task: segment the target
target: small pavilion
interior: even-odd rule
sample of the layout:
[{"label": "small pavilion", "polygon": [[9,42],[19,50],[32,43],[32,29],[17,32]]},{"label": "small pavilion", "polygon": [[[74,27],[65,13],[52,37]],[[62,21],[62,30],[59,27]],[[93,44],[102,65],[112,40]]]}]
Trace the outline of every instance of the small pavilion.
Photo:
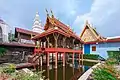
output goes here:
[{"label": "small pavilion", "polygon": [[[58,54],[61,55],[62,53],[62,58],[63,66],[65,66],[65,55],[71,53],[72,55],[72,62],[74,65],[74,55],[75,53],[79,55],[78,57],[79,63],[80,65],[80,58],[83,58],[82,51],[83,42],[81,40],[72,30],[71,28],[70,30],[70,27],[64,24],[59,20],[55,18],[52,11],[51,10],[51,14],[53,15],[49,16],[47,9],[46,11],[47,13],[47,17],[46,22],[44,26],[44,30],[46,30],[40,34],[37,34],[39,35],[33,37],[32,40],[36,41],[35,42],[36,47],[35,48],[34,53],[36,54],[40,54],[45,53],[46,55],[47,66],[49,66],[50,58],[50,53],[54,54],[55,56],[55,68],[57,68],[58,58]],[[42,62],[40,62],[40,65],[42,65]],[[77,49],[76,47],[77,45]],[[42,59],[41,57],[40,59]]]}]

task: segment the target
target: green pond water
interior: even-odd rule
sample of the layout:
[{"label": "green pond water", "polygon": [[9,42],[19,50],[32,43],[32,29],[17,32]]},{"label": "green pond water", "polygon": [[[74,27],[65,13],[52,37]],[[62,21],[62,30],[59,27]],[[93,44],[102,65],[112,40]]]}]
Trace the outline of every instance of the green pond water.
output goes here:
[{"label": "green pond water", "polygon": [[44,75],[46,79],[53,80],[76,80],[87,70],[92,66],[96,64],[97,63],[87,62],[83,62],[83,65],[78,65],[78,61],[76,61],[74,65],[74,67],[71,63],[67,63],[65,67],[62,66],[62,63],[60,63],[58,64],[58,68],[56,69],[54,68],[54,64],[50,64],[50,65],[48,68],[46,65],[42,65],[44,66],[40,69],[45,70],[44,74],[43,72],[43,77]]}]

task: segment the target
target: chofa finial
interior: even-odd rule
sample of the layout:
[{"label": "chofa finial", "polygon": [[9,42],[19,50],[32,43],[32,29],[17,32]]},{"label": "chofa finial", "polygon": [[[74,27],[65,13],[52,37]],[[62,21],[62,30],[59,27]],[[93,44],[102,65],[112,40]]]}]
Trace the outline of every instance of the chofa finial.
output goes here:
[{"label": "chofa finial", "polygon": [[46,10],[47,16],[49,16],[47,8]]},{"label": "chofa finial", "polygon": [[54,15],[52,10],[51,9],[52,18],[54,18]]},{"label": "chofa finial", "polygon": [[89,24],[88,20],[86,20],[86,24]]}]

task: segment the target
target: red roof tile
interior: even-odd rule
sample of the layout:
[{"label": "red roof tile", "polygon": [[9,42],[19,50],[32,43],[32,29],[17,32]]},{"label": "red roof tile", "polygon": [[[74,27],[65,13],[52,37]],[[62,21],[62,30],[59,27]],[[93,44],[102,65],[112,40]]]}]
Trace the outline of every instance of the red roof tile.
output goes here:
[{"label": "red roof tile", "polygon": [[109,43],[114,42],[120,42],[120,38],[113,38],[111,39],[105,39],[101,41],[97,41],[85,42],[85,44],[93,44],[106,42],[111,42]]},{"label": "red roof tile", "polygon": [[50,34],[55,33],[55,32],[66,36],[69,37],[70,37],[70,35],[59,29],[50,29],[38,35],[31,39],[36,39],[40,38],[44,36],[46,36]]},{"label": "red roof tile", "polygon": [[20,28],[15,28],[16,31],[22,33],[30,35],[33,34],[31,35],[36,35],[40,34],[32,31],[31,31]]},{"label": "red roof tile", "polygon": [[0,45],[7,46],[12,46],[25,47],[35,47],[35,45],[33,44],[25,44],[16,42],[12,42],[10,43],[0,43]]},{"label": "red roof tile", "polygon": [[44,28],[44,30],[48,31],[46,30],[48,29],[49,31],[47,23],[48,24],[49,24],[48,21],[53,25],[59,28],[59,30],[60,30],[65,33],[68,34],[68,35],[73,37],[79,40],[82,42],[84,41],[81,41],[81,39],[71,30],[68,26],[64,24],[60,21],[55,18],[47,17],[46,24]]}]

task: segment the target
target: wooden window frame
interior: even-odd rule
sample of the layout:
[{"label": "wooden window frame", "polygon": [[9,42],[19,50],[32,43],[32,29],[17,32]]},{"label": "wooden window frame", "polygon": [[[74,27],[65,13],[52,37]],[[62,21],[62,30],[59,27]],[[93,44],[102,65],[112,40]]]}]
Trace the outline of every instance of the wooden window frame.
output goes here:
[{"label": "wooden window frame", "polygon": [[96,46],[92,46],[92,51],[96,51]]}]

